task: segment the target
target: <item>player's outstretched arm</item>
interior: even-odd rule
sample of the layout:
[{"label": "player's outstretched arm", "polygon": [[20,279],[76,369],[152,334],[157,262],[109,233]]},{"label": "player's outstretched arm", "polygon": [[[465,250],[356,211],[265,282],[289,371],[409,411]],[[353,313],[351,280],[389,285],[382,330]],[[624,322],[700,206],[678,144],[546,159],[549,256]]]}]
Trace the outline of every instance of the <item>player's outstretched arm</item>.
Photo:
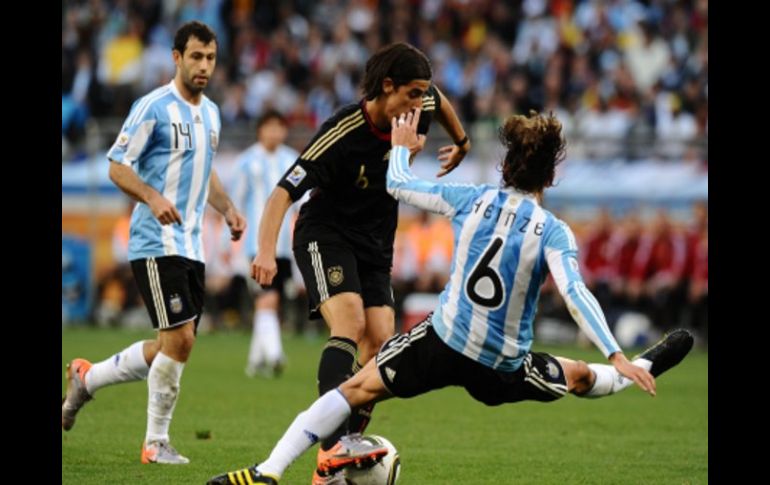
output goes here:
[{"label": "player's outstretched arm", "polygon": [[648,371],[629,362],[608,327],[604,313],[595,297],[585,284],[579,269],[577,246],[571,229],[562,221],[558,221],[546,232],[544,243],[547,263],[557,287],[574,319],[581,329],[608,359],[619,373],[635,382],[640,388],[654,396],[656,391],[654,378]]}]

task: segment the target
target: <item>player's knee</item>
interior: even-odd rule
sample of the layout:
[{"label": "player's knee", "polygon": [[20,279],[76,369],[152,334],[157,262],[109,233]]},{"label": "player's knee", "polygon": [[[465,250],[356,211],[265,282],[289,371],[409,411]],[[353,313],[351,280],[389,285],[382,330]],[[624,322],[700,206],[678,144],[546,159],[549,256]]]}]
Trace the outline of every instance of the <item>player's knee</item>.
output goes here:
[{"label": "player's knee", "polygon": [[593,384],[593,374],[585,361],[578,360],[571,366],[569,378],[571,382],[570,391],[579,395],[587,392]]},{"label": "player's knee", "polygon": [[164,341],[161,349],[163,352],[176,360],[186,362],[193,348],[196,338],[192,332],[187,332],[180,330]]},{"label": "player's knee", "polygon": [[357,401],[358,395],[361,391],[362,387],[360,379],[355,379],[349,378],[337,387],[349,403]]},{"label": "player's knee", "polygon": [[358,343],[360,343],[364,336],[366,328],[366,323],[364,313],[359,301],[351,300],[336,301],[334,307],[328,307],[327,312],[321,311],[330,327],[332,335],[346,337]]},{"label": "player's knee", "polygon": [[161,344],[159,340],[146,340],[143,345],[143,355],[148,365],[152,362],[157,354],[161,349]]},{"label": "player's knee", "polygon": [[193,334],[186,334],[180,339],[178,347],[180,351],[184,352],[188,354],[192,351],[196,338]]},{"label": "player's knee", "polygon": [[276,310],[279,305],[279,295],[277,291],[269,291],[264,293],[257,296],[255,302],[255,306],[257,310]]}]

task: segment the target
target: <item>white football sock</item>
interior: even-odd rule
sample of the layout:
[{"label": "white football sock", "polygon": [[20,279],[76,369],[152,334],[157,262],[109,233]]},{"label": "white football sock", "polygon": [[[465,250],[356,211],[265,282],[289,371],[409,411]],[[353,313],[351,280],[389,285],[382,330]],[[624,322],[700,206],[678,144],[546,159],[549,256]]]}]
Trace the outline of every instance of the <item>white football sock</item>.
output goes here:
[{"label": "white football sock", "polygon": [[299,414],[273,449],[268,459],[257,467],[260,472],[280,476],[291,463],[314,444],[330,435],[348,418],[351,412],[351,408],[342,394],[338,389],[332,389],[314,402],[308,409]]},{"label": "white football sock", "polygon": [[257,366],[263,363],[265,359],[265,352],[263,348],[263,339],[260,333],[260,323],[259,325],[261,310],[254,313],[253,324],[253,328],[248,358],[247,363],[250,365]]},{"label": "white football sock", "polygon": [[279,318],[276,311],[270,310],[261,310],[257,312],[258,325],[260,337],[262,341],[262,345],[268,365],[274,364],[283,358],[283,351],[281,339]]},{"label": "white football sock", "polygon": [[174,360],[159,351],[150,368],[148,376],[148,397],[146,442],[169,440],[168,432],[174,408],[178,398],[181,377],[185,364]]},{"label": "white football sock", "polygon": [[147,376],[150,368],[145,360],[143,349],[145,341],[140,341],[135,343],[123,350],[100,362],[93,364],[85,376],[86,389],[91,396],[99,389],[108,385],[145,379]]},{"label": "white football sock", "polygon": [[[634,384],[632,380],[623,376],[611,365],[591,363],[587,365],[595,374],[595,382],[593,387],[585,394],[579,397],[595,398],[613,394],[623,390]],[[632,363],[649,371],[652,365],[651,361],[642,358],[632,361]]]}]

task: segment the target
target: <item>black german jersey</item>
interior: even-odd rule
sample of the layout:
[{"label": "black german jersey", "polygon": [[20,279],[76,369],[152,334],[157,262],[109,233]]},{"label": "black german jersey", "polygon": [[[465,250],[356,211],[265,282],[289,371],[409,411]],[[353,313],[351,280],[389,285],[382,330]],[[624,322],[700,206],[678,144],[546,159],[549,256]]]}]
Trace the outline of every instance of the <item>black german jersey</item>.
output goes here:
[{"label": "black german jersey", "polygon": [[[379,130],[372,122],[365,108],[365,99],[360,102],[343,107],[325,122],[294,164],[277,184],[288,191],[292,200],[296,201],[308,190],[312,190],[310,198],[301,208],[294,235],[294,246],[302,245],[312,241],[335,242],[342,238],[353,246],[357,256],[377,265],[390,267],[398,212],[398,202],[386,192],[386,174],[391,146],[390,133]],[[423,97],[423,105],[417,133],[426,134],[434,114],[440,107],[440,97],[432,85]]]}]

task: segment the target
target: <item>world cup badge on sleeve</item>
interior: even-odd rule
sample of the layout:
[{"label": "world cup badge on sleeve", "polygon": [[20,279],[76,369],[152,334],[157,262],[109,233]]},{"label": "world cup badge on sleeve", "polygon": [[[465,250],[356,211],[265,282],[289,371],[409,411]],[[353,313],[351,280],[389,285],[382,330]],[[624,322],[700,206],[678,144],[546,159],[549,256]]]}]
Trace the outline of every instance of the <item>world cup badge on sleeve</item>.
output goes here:
[{"label": "world cup badge on sleeve", "polygon": [[293,186],[297,187],[307,174],[305,170],[301,166],[297,165],[293,169],[287,176],[286,178]]}]

